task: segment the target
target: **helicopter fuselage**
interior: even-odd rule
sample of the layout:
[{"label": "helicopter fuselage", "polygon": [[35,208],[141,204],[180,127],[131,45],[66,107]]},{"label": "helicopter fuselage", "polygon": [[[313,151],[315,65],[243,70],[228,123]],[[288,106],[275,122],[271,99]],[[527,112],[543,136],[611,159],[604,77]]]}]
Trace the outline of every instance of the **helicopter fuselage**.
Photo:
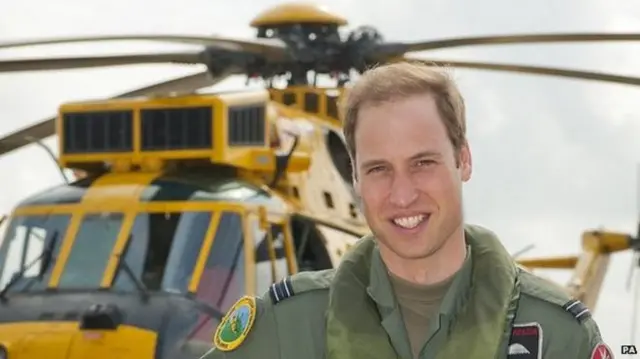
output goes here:
[{"label": "helicopter fuselage", "polygon": [[[4,281],[11,270],[31,261],[46,247],[53,247],[52,261],[43,261],[25,271],[4,294],[0,307],[0,342],[11,351],[51,351],[53,345],[69,353],[68,358],[80,358],[102,345],[110,356],[117,351],[130,357],[167,358],[189,358],[203,353],[197,350],[206,348],[222,315],[241,294],[262,292],[274,280],[271,266],[280,277],[297,271],[289,225],[278,213],[286,213],[286,203],[246,181],[219,176],[217,181],[209,176],[197,184],[152,174],[107,174],[96,178],[89,178],[48,190],[25,201],[14,211],[0,254],[4,260],[0,276]],[[260,216],[252,204],[267,205],[267,230],[261,228]],[[35,335],[38,339],[32,344],[27,339]]]},{"label": "helicopter fuselage", "polygon": [[84,170],[88,175],[72,183],[55,186],[22,201],[11,214],[0,249],[0,325],[0,348],[32,359],[46,354],[50,358],[111,357],[117,353],[124,358],[196,358],[211,347],[211,338],[222,316],[242,294],[263,294],[274,281],[298,271],[332,268],[358,237],[366,232],[348,185],[348,162],[341,138],[326,113],[331,109],[324,95],[310,101],[309,92],[301,88],[270,94],[281,102],[290,94],[301,107],[316,106],[315,116],[271,101],[253,93],[126,100],[121,102],[89,103],[62,106],[59,118],[61,163],[66,167]]}]

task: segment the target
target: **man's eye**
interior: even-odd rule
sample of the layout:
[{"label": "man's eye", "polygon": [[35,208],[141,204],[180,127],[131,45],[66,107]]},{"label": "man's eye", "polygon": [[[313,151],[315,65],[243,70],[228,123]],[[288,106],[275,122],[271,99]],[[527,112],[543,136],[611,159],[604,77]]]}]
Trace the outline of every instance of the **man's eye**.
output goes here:
[{"label": "man's eye", "polygon": [[416,164],[421,167],[434,165],[437,162],[433,160],[421,160]]}]

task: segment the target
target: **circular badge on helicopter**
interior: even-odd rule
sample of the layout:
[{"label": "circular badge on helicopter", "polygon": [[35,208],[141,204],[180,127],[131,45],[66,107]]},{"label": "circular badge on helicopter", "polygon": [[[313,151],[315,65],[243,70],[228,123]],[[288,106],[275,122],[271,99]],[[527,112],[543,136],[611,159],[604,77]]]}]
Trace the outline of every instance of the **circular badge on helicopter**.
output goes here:
[{"label": "circular badge on helicopter", "polygon": [[231,308],[223,318],[216,330],[214,337],[214,343],[217,348],[222,351],[230,351],[235,349],[242,344],[254,323],[256,312],[256,303],[254,297],[246,296],[242,296]]}]

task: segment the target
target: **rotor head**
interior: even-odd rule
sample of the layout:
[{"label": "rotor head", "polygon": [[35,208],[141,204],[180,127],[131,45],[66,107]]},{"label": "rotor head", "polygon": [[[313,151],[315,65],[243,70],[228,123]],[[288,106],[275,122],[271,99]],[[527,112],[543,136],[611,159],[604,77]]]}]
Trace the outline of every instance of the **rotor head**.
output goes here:
[{"label": "rotor head", "polygon": [[302,2],[292,2],[278,5],[264,11],[257,16],[250,22],[250,26],[255,28],[268,27],[277,27],[285,25],[298,24],[305,24],[328,25],[343,26],[348,24],[347,19],[341,16],[329,11],[326,7],[315,4]]}]

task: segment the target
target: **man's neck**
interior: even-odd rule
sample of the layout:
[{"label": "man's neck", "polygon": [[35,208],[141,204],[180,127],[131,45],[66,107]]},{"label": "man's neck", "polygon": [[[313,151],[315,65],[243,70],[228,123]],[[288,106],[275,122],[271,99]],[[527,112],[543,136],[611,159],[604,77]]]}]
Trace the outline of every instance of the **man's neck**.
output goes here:
[{"label": "man's neck", "polygon": [[430,256],[425,258],[411,259],[400,258],[394,253],[387,248],[381,248],[380,254],[388,269],[391,272],[396,276],[416,284],[428,285],[442,282],[446,280],[456,273],[462,266],[466,257],[467,248],[464,238],[464,230],[462,226],[453,233],[451,237],[447,239],[443,246]]}]

